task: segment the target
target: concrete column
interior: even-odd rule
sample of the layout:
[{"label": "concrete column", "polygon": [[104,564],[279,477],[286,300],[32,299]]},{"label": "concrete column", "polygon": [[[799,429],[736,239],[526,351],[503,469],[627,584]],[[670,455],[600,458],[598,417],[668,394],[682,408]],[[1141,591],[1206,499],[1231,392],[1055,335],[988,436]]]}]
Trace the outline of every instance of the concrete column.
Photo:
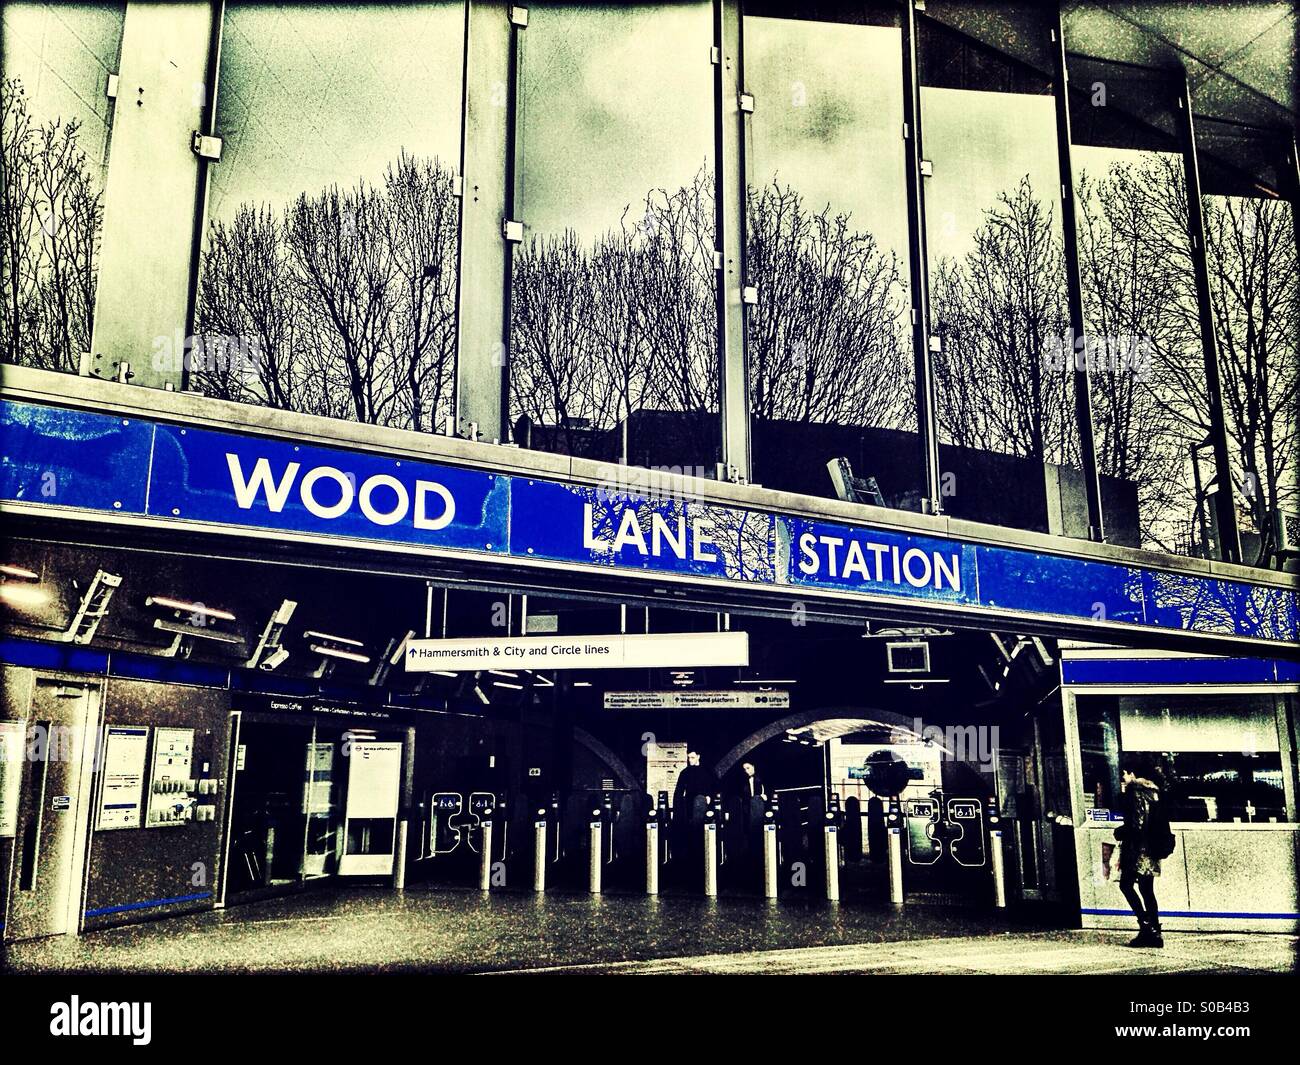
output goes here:
[{"label": "concrete column", "polygon": [[468,5],[461,167],[463,176],[455,410],[457,434],[489,441],[505,439],[508,433],[506,395],[509,340],[511,245],[504,237],[503,224],[515,210],[514,147],[518,36],[526,31],[511,23],[509,3],[475,1]]},{"label": "concrete column", "polygon": [[208,84],[210,55],[216,18],[214,5],[199,3],[129,3],[126,8],[109,168],[104,195],[104,216],[91,351],[92,357],[83,372],[110,379],[117,377],[120,363],[129,363],[132,384],[181,388],[193,265],[202,161],[191,146],[215,94],[215,85]]}]

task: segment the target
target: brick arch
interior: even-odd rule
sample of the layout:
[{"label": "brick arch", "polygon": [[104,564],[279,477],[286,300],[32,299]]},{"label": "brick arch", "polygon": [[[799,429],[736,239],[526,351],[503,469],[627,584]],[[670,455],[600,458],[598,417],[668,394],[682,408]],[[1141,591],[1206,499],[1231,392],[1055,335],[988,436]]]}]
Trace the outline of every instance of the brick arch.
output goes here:
[{"label": "brick arch", "polygon": [[854,720],[896,727],[912,735],[914,720],[894,712],[862,707],[827,707],[792,714],[764,725],[743,739],[729,750],[718,762],[713,771],[720,780],[742,761],[747,754],[764,743],[783,734],[787,731],[828,720]]}]

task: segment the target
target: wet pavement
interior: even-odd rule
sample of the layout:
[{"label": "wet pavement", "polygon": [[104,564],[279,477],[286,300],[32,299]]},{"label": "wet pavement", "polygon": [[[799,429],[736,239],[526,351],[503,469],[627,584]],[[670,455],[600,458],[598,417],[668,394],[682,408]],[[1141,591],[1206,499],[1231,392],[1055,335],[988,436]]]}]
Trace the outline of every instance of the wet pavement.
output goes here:
[{"label": "wet pavement", "polygon": [[11,972],[393,972],[782,973],[1118,973],[1295,972],[1298,940],[1293,936],[1169,933],[1164,951],[1127,948],[1130,933],[1066,930],[1045,926],[1045,912],[1005,912],[914,904],[901,909],[800,901],[635,895],[531,894],[412,890],[400,895],[381,891],[353,890],[298,895],[174,919],[10,946],[4,968]]}]

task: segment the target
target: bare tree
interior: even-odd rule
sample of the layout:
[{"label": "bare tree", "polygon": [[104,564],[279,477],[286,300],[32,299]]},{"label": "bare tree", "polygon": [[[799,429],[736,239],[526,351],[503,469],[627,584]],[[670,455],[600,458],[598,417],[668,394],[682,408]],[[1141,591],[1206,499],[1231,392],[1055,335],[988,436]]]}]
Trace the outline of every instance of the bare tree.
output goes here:
[{"label": "bare tree", "polygon": [[1243,524],[1262,534],[1268,529],[1268,514],[1280,508],[1295,509],[1300,495],[1296,481],[1300,392],[1300,280],[1292,217],[1294,205],[1272,199],[1207,196],[1204,203],[1207,253],[1211,272],[1211,307],[1214,317],[1225,418],[1238,464],[1233,476]]},{"label": "bare tree", "polygon": [[1045,356],[1068,330],[1061,243],[1054,228],[1052,210],[1035,197],[1026,175],[1012,193],[1002,192],[973,236],[974,246],[960,262],[944,258],[936,266],[932,288],[934,319],[944,348],[935,362],[939,420],[942,433],[955,445],[1060,464],[1078,463],[1077,436],[1071,401],[1072,378]]},{"label": "bare tree", "polygon": [[798,191],[775,181],[761,190],[748,190],[747,280],[758,288],[759,301],[748,319],[751,409],[753,418],[906,429],[916,425],[911,399],[911,369],[900,330],[906,290],[897,258],[884,252],[871,234],[852,230],[848,214],[814,213],[805,207]]},{"label": "bare tree", "polygon": [[101,194],[84,151],[79,146],[80,124],[55,118],[42,125],[33,121],[20,79],[0,80],[0,149],[4,165],[0,169],[0,225],[3,229],[3,262],[0,266],[0,283],[5,297],[0,302],[0,347],[5,361],[74,372],[79,368],[81,353],[90,349],[102,210]]},{"label": "bare tree", "polygon": [[361,181],[347,190],[333,186],[312,197],[304,193],[278,215],[267,206],[242,205],[228,223],[215,221],[209,227],[199,291],[198,321],[203,358],[197,361],[194,383],[210,394],[328,416],[428,431],[436,427],[449,408],[454,371],[457,216],[451,174],[435,160],[420,160],[402,153],[377,187]]}]

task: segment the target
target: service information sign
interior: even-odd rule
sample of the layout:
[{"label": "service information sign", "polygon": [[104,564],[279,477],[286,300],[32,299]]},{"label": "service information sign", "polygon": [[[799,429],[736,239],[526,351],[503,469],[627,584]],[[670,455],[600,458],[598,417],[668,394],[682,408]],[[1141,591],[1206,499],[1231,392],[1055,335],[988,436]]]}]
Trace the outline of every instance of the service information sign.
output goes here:
[{"label": "service information sign", "polygon": [[502,668],[541,669],[684,668],[715,666],[748,666],[748,633],[736,632],[557,637],[475,638],[408,641],[405,659],[407,672],[460,672]]},{"label": "service information sign", "polygon": [[645,745],[646,769],[646,791],[657,798],[660,792],[666,792],[671,803],[678,777],[688,763],[688,744],[684,742],[670,742],[658,743],[651,741]]},{"label": "service information sign", "polygon": [[98,830],[131,829],[140,828],[141,822],[149,728],[144,726],[109,726],[105,732],[103,771],[103,783],[96,826]]},{"label": "service information sign", "polygon": [[790,693],[786,691],[714,690],[690,689],[669,691],[609,691],[604,694],[604,709],[658,710],[671,709],[790,709]]}]

